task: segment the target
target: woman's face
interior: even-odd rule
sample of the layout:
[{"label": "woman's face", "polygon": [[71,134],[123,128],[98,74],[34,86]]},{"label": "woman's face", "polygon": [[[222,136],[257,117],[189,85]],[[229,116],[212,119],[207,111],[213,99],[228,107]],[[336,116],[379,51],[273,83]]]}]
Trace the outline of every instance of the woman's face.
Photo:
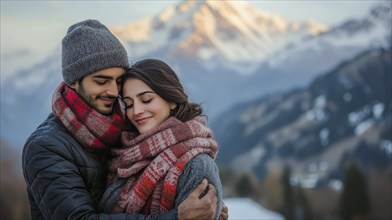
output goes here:
[{"label": "woman's face", "polygon": [[159,125],[167,119],[170,115],[170,111],[176,107],[176,104],[171,104],[164,100],[157,94],[146,84],[142,81],[138,79],[132,78],[128,78],[125,82],[123,86],[123,92],[122,96],[126,107],[126,116],[131,122],[138,130],[142,134],[151,129]]}]

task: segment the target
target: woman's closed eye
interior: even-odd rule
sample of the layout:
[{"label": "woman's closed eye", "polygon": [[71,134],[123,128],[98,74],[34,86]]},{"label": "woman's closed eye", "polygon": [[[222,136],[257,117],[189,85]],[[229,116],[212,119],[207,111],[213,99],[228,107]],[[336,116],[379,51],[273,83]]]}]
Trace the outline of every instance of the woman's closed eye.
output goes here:
[{"label": "woman's closed eye", "polygon": [[152,98],[143,100],[141,101],[145,104],[149,103],[154,99]]},{"label": "woman's closed eye", "polygon": [[[133,108],[134,104],[135,103],[123,103],[125,104],[125,108],[128,109]],[[140,101],[144,104],[147,104],[151,102],[153,99],[154,98],[151,98],[142,100]]]}]

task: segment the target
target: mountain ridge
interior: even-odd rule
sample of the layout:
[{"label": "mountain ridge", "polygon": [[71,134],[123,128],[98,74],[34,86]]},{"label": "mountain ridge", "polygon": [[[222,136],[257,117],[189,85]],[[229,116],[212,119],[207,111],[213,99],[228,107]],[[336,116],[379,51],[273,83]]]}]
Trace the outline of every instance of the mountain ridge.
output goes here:
[{"label": "mountain ridge", "polygon": [[[169,45],[175,47],[169,49],[163,56],[170,57],[187,56],[185,57],[197,58],[197,62],[202,64],[209,59],[216,59],[217,65],[227,62],[242,64],[241,62],[251,63],[260,61],[266,53],[270,53],[278,48],[283,46],[288,40],[284,38],[298,39],[304,36],[311,35],[315,35],[327,30],[327,27],[315,21],[309,22],[292,22],[278,15],[266,12],[253,7],[246,1],[186,1],[175,6],[167,8],[160,14],[154,17],[150,17],[141,21],[135,25],[129,24],[123,27],[118,26],[112,29],[113,33],[121,39],[131,53],[130,57],[137,57],[141,54],[149,53],[153,53]],[[143,40],[139,37],[133,38],[132,36],[139,24],[145,24],[142,30],[143,36]],[[143,50],[145,43],[151,44],[149,51]],[[151,36],[157,36],[167,39],[163,42]],[[139,48],[137,43],[142,41],[143,43]],[[141,49],[144,52],[136,52]],[[241,65],[236,69],[240,69]]]},{"label": "mountain ridge", "polygon": [[[260,61],[252,62],[230,62],[222,55],[217,52],[213,52],[217,57],[203,60],[196,57],[174,56],[174,54],[181,54],[181,44],[176,44],[181,37],[196,34],[187,26],[188,20],[173,21],[166,23],[161,20],[153,26],[143,24],[161,19],[172,19],[168,12],[147,18],[140,23],[131,23],[138,28],[143,27],[140,32],[127,30],[130,35],[136,35],[140,33],[139,40],[134,42],[128,41],[123,37],[119,37],[126,47],[131,58],[131,64],[135,60],[152,57],[165,60],[178,74],[188,94],[191,101],[201,103],[207,115],[212,119],[223,111],[236,103],[252,99],[260,95],[290,88],[305,84],[320,73],[318,63],[326,63],[336,55],[336,62],[340,61],[340,54],[350,57],[372,45],[357,45],[355,50],[341,50],[336,46],[331,53],[327,52],[330,45],[324,48],[319,44],[320,52],[315,61],[306,56],[301,58],[300,54],[291,53],[291,58],[296,59],[295,65],[303,68],[307,71],[297,71],[293,68],[288,70],[281,67],[289,66],[290,62],[284,63],[284,66],[269,68]],[[13,144],[21,147],[27,137],[50,112],[51,106],[51,95],[61,80],[61,49],[59,45],[45,60],[10,77],[2,82],[1,88],[1,137]],[[192,12],[197,11],[205,2],[196,3],[192,1],[184,3],[192,4],[182,9],[187,16],[192,17]],[[150,41],[144,42],[142,37],[150,32],[153,28],[161,30],[154,35]],[[295,38],[285,38],[285,45],[297,45]],[[216,10],[213,14],[209,7],[205,6],[207,12],[212,15],[216,15],[215,22],[221,16]],[[233,28],[233,37],[242,36],[240,31]],[[165,27],[170,25],[174,27],[170,36]],[[380,10],[378,17],[391,15]],[[212,46],[201,52],[208,54]],[[179,4],[170,8],[181,8],[183,4]],[[320,34],[309,38],[315,39],[324,34]],[[242,1],[242,7],[251,5]],[[225,26],[222,22],[214,28]],[[278,56],[271,56],[274,60],[278,61]],[[277,44],[269,44],[269,46],[280,46]],[[245,40],[241,40],[236,43],[240,44]],[[228,48],[230,44],[222,44]],[[173,37],[168,42],[168,36]],[[230,29],[226,29],[230,36]],[[139,51],[140,55],[133,54]],[[192,51],[192,47],[186,49]],[[177,33],[180,37],[175,37]]]},{"label": "mountain ridge", "polygon": [[285,164],[291,164],[294,169],[296,177],[305,181],[303,184],[310,186],[332,178],[341,179],[345,161],[353,157],[359,159],[362,165],[367,164],[368,169],[391,166],[388,159],[392,153],[391,131],[392,113],[392,98],[390,92],[392,87],[391,50],[375,49],[363,53],[343,63],[334,69],[314,79],[309,86],[261,97],[255,100],[240,104],[223,114],[212,123],[212,127],[221,146],[220,155],[217,159],[221,165],[229,165],[236,169],[241,168],[242,172],[246,170],[256,172],[259,178],[265,178],[269,171],[280,168]]}]

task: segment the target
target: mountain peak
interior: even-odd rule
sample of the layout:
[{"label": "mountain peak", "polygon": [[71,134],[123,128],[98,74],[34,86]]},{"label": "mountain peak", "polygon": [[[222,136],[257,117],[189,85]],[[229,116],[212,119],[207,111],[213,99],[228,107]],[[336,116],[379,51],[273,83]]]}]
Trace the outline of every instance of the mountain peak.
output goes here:
[{"label": "mountain peak", "polygon": [[231,10],[235,10],[239,8],[242,8],[250,6],[249,2],[245,1],[238,1],[218,0],[220,1],[212,0],[197,0],[199,1],[191,0],[187,0],[185,1],[179,5],[182,9],[189,7],[197,7],[199,8],[203,6],[212,8],[217,10],[221,10],[224,11],[229,9]]},{"label": "mountain peak", "polygon": [[[253,6],[247,1],[215,1],[203,0],[199,1],[187,0],[176,5],[168,7],[159,14],[153,17],[131,23],[126,26],[113,28],[114,34],[120,38],[129,52],[129,56],[137,58],[142,55],[159,56],[168,58],[173,57],[188,57],[194,61],[205,64],[205,67],[212,68],[217,65],[231,64],[230,69],[244,69],[244,65],[248,68],[250,63],[260,62],[263,58],[281,48],[290,42],[296,41],[304,37],[316,35],[327,30],[326,26],[315,21],[309,22],[293,22],[279,15],[264,11]],[[214,62],[206,64],[209,60],[214,60]]]}]

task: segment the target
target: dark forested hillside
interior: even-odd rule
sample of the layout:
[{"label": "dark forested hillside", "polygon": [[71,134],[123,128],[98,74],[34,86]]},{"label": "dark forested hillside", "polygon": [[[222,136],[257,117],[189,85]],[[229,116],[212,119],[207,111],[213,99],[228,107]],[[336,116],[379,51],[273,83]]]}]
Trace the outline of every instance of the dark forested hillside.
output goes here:
[{"label": "dark forested hillside", "polygon": [[321,183],[326,179],[336,178],[341,180],[343,167],[350,158],[355,158],[361,165],[369,170],[376,168],[385,168],[392,165],[390,159],[392,154],[391,129],[392,92],[391,71],[391,50],[378,49],[365,52],[354,58],[343,63],[334,69],[318,77],[307,87],[264,96],[259,99],[239,105],[223,114],[211,123],[221,147],[218,163],[222,165],[230,165],[238,171],[253,171],[260,178],[265,177],[271,167],[279,169],[285,164],[291,164],[294,168],[293,173],[302,179],[311,176],[313,183]]}]

